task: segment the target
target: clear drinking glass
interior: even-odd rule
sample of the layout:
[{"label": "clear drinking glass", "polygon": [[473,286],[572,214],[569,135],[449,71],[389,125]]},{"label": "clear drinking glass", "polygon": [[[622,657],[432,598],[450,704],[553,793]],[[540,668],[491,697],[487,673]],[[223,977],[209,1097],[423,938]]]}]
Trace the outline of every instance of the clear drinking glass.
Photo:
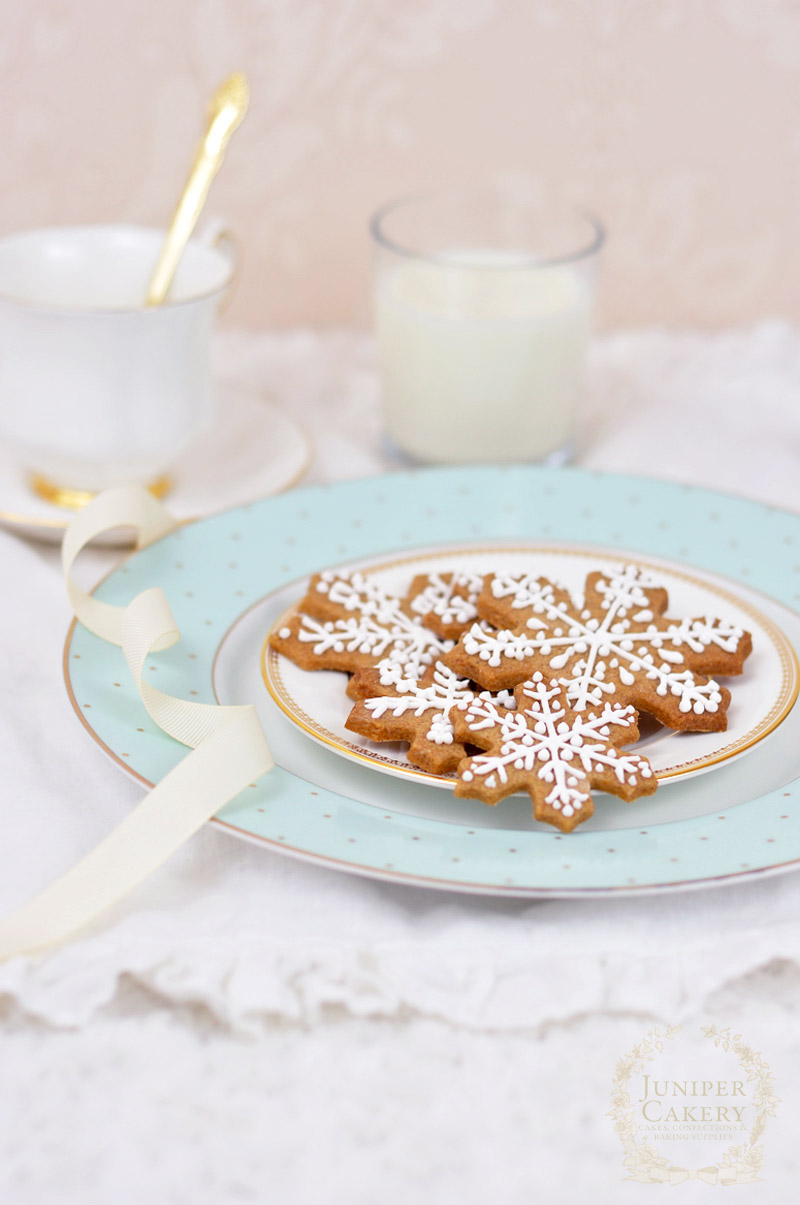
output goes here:
[{"label": "clear drinking glass", "polygon": [[533,189],[496,183],[473,189],[427,194],[392,202],[379,210],[370,223],[375,247],[375,306],[385,425],[390,444],[413,460],[432,463],[511,462],[563,463],[573,452],[594,303],[597,260],[605,238],[602,226],[588,214],[555,211],[541,202]]}]

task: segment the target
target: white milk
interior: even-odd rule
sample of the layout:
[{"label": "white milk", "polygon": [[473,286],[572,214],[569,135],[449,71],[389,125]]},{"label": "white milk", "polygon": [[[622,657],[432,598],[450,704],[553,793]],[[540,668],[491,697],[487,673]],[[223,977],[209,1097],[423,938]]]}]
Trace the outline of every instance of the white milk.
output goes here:
[{"label": "white milk", "polygon": [[394,444],[417,460],[444,462],[497,461],[538,461],[567,446],[574,434],[577,403],[581,393],[592,306],[592,284],[573,266],[531,267],[529,259],[510,252],[455,252],[431,260],[406,262],[382,275],[377,292],[377,329],[387,431]]}]

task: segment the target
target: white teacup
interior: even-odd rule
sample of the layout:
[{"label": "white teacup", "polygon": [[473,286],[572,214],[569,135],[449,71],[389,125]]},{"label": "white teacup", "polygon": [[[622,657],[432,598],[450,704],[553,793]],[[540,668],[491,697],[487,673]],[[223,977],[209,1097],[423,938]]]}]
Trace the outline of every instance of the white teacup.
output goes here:
[{"label": "white teacup", "polygon": [[127,482],[155,483],[211,419],[213,402],[208,348],[214,316],[233,279],[234,265],[221,228],[190,241],[180,261],[168,302],[152,309],[143,305],[148,281],[165,237],[161,231],[123,225],[95,225],[28,231],[0,239],[0,436],[35,480],[38,490],[64,502],[72,492],[92,491]]}]

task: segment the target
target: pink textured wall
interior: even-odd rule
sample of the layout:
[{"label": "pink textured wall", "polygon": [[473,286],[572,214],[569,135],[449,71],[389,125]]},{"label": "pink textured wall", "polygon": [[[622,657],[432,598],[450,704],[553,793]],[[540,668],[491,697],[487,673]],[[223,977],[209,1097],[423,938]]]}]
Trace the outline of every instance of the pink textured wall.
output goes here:
[{"label": "pink textured wall", "polygon": [[603,217],[611,231],[601,289],[604,325],[656,322],[717,326],[780,313],[800,320],[800,123],[800,9],[794,0],[116,0],[33,0],[27,5],[0,0],[4,147],[0,162],[0,232],[46,223],[123,219],[163,225],[182,182],[209,93],[230,70],[243,67],[252,79],[253,105],[213,191],[211,210],[229,217],[246,248],[246,269],[231,317],[252,326],[367,322],[369,281],[368,214],[381,201],[411,189],[468,180],[483,173],[531,173],[547,188],[588,205]]}]

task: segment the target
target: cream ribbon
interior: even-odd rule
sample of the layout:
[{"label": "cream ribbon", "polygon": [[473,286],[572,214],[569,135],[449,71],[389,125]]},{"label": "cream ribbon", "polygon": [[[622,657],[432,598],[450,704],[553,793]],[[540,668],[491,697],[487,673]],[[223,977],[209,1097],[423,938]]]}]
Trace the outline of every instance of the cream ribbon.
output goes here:
[{"label": "cream ribbon", "polygon": [[79,512],[66,531],[62,546],[62,563],[69,598],[78,619],[94,634],[120,647],[149,716],[165,733],[194,750],[160,781],[110,835],[63,876],[0,923],[0,960],[44,950],[68,939],[151,874],[227,802],[275,764],[253,706],[221,706],[191,702],[170,696],[142,679],[147,656],[175,645],[181,636],[164,593],[159,587],[143,591],[125,607],[106,605],[81,589],[71,577],[72,566],[83,548],[97,536],[121,526],[136,528],[138,549],[146,546],[178,527],[177,521],[144,488],[131,486],[105,491]]}]

